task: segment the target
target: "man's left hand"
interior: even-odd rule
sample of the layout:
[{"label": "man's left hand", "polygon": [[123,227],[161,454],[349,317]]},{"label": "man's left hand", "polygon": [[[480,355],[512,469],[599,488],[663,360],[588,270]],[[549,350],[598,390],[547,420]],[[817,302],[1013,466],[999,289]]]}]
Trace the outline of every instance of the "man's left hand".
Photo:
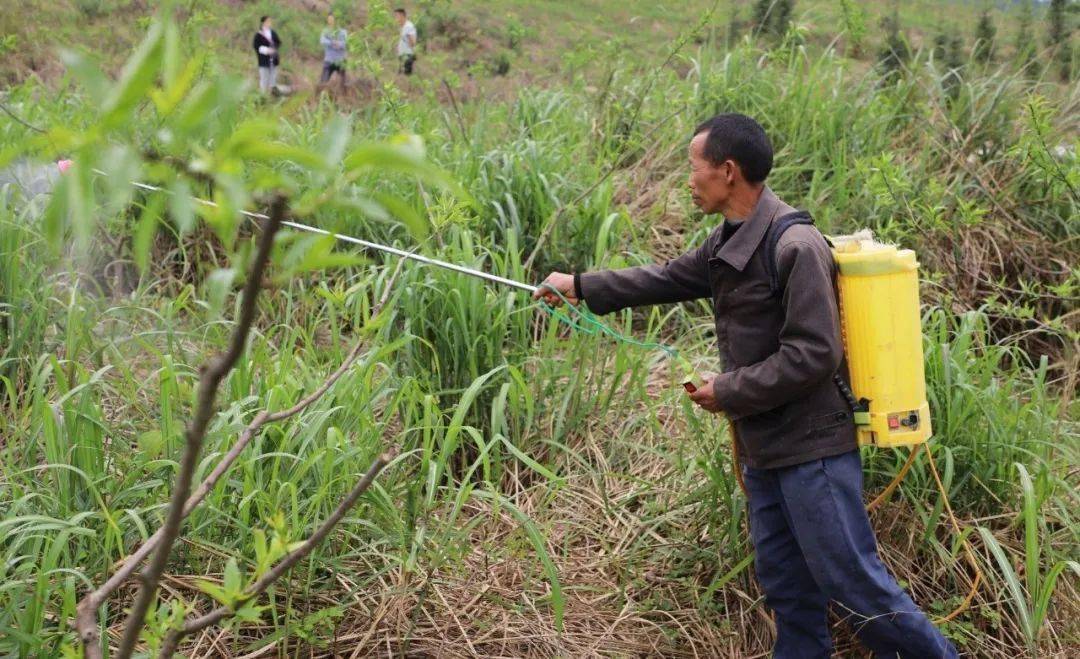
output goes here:
[{"label": "man's left hand", "polygon": [[714,396],[714,384],[715,376],[706,376],[704,383],[700,384],[694,392],[688,394],[693,402],[707,411],[714,413],[723,411]]}]

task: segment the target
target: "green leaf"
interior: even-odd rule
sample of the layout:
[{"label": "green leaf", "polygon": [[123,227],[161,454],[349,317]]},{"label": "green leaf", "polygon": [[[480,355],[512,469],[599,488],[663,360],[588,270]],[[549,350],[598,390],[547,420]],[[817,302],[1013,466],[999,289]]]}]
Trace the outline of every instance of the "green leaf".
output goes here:
[{"label": "green leaf", "polygon": [[420,242],[426,239],[430,231],[430,223],[428,218],[422,216],[411,206],[400,198],[385,193],[375,193],[374,197],[377,202],[405,225],[415,240]]},{"label": "green leaf", "polygon": [[1022,505],[1021,514],[1024,524],[1025,566],[1025,576],[1028,592],[1034,594],[1040,592],[1039,581],[1039,566],[1040,552],[1038,532],[1038,506],[1033,483],[1025,466],[1020,463],[1013,463],[1017,469],[1021,485],[1022,497]]},{"label": "green leaf", "polygon": [[415,176],[422,180],[439,186],[460,197],[471,200],[471,198],[448,174],[425,161],[421,152],[412,147],[383,143],[366,143],[353,149],[345,159],[344,164],[346,172],[354,177],[359,173],[368,169],[401,173]]},{"label": "green leaf", "polygon": [[509,510],[522,526],[528,538],[540,560],[546,577],[551,588],[551,604],[555,619],[555,627],[558,632],[562,634],[565,609],[565,598],[562,591],[557,569],[548,551],[544,538],[530,518],[499,493],[481,490],[473,492],[478,497],[496,501],[503,507]]},{"label": "green leaf", "polygon": [[109,80],[95,63],[85,56],[72,50],[62,49],[60,53],[61,60],[90,98],[96,104],[103,103],[109,88]]},{"label": "green leaf", "polygon": [[290,161],[313,170],[326,170],[326,164],[323,157],[305,148],[284,143],[263,140],[246,142],[235,145],[233,154],[239,158],[272,164],[278,164],[284,161]]},{"label": "green leaf", "polygon": [[133,254],[135,262],[141,273],[145,273],[148,266],[153,239],[160,221],[164,200],[161,194],[153,194],[149,199],[142,212],[138,221],[133,239]]},{"label": "green leaf", "polygon": [[234,281],[236,277],[236,270],[229,268],[213,270],[207,278],[206,282],[207,296],[211,310],[215,314],[219,314],[224,306],[225,301],[233,286]]},{"label": "green leaf", "polygon": [[318,152],[322,154],[325,165],[328,169],[338,166],[341,162],[350,139],[351,131],[348,120],[343,115],[336,115],[329,123],[323,132],[318,145]]},{"label": "green leaf", "polygon": [[366,261],[360,254],[349,252],[333,252],[338,241],[331,235],[293,234],[286,237],[282,242],[291,243],[283,256],[274,259],[283,270],[278,278],[284,280],[298,273],[359,264]]},{"label": "green leaf", "polygon": [[990,531],[983,527],[978,527],[979,532],[985,544],[990,551],[998,566],[999,572],[1005,581],[1006,587],[1012,599],[1012,606],[1018,617],[1021,629],[1029,640],[1034,638],[1035,631],[1033,627],[1027,596],[1013,567],[1004,550]]},{"label": "green leaf", "polygon": [[243,579],[235,557],[230,557],[227,562],[224,570],[223,579],[223,587],[225,592],[232,598],[243,593]]},{"label": "green leaf", "polygon": [[259,621],[261,617],[261,613],[268,607],[264,606],[258,606],[249,601],[237,609],[234,613],[234,618],[240,622],[255,623]]},{"label": "green leaf", "polygon": [[174,85],[180,71],[181,57],[181,39],[179,29],[175,21],[169,20],[164,25],[162,59],[161,69],[163,86],[168,89]]},{"label": "green leaf", "polygon": [[118,83],[112,88],[102,104],[103,124],[112,127],[126,120],[126,116],[139,100],[147,96],[157,74],[162,52],[163,25],[155,20],[143,41],[125,65]]},{"label": "green leaf", "polygon": [[137,445],[144,458],[151,459],[160,456],[164,445],[163,435],[160,430],[155,429],[140,434],[137,441]]},{"label": "green leaf", "polygon": [[219,586],[209,581],[201,579],[196,579],[194,584],[197,589],[211,597],[220,604],[226,605],[230,605],[230,599],[226,593],[226,591]]},{"label": "green leaf", "polygon": [[565,479],[551,471],[529,456],[507,439],[501,434],[497,436],[512,454],[532,469],[536,471],[554,483],[562,483]]},{"label": "green leaf", "polygon": [[171,183],[169,187],[170,192],[169,199],[169,213],[181,235],[185,235],[191,231],[195,223],[195,209],[190,186],[185,179],[179,178]]}]

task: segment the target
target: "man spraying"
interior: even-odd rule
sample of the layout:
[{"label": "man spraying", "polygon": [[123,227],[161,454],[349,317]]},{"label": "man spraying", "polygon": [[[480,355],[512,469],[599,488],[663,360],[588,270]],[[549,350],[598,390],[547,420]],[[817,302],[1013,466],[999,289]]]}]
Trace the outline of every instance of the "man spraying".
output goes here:
[{"label": "man spraying", "polygon": [[347,48],[347,34],[344,29],[335,27],[335,18],[333,14],[327,14],[326,26],[320,34],[320,43],[324,50],[324,57],[320,83],[327,84],[334,73],[338,74],[340,78],[341,88],[344,89],[346,82],[346,76],[344,66]]},{"label": "man spraying", "polygon": [[[852,411],[833,376],[846,374],[835,285],[836,269],[828,244],[812,224],[795,224],[779,235],[773,252],[766,246],[771,226],[795,210],[777,197],[764,182],[773,165],[773,149],[761,125],[741,114],[720,114],[698,126],[689,146],[689,187],[695,205],[707,214],[722,213],[725,219],[699,246],[665,264],[579,274],[552,273],[544,282],[574,304],[584,301],[599,315],[628,307],[712,298],[717,342],[724,369],[688,394],[697,405],[710,412],[725,412],[734,426],[748,500],[756,575],[776,618],[775,658],[830,657],[832,649],[827,613],[828,602],[835,602],[862,642],[879,657],[956,658],[957,652],[892,578],[878,556],[874,535],[862,502],[862,472]],[[781,291],[775,295],[766,256],[773,254]],[[559,305],[559,296],[541,286],[534,296]]]},{"label": "man spraying", "polygon": [[400,27],[399,39],[397,45],[397,53],[400,63],[399,71],[408,76],[412,75],[415,61],[415,47],[417,43],[417,32],[413,23],[408,20],[406,10],[402,8],[394,9],[394,18]]}]

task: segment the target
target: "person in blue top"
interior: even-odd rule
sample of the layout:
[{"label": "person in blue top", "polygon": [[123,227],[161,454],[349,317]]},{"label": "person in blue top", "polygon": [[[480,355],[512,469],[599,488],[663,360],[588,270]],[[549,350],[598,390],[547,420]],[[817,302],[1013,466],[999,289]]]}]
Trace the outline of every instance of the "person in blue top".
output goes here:
[{"label": "person in blue top", "polygon": [[333,74],[337,73],[340,78],[341,88],[344,89],[346,82],[346,76],[344,65],[347,49],[347,34],[345,29],[335,27],[335,18],[332,13],[327,15],[326,26],[320,34],[320,43],[324,50],[323,66],[320,80],[320,84],[328,83]]}]

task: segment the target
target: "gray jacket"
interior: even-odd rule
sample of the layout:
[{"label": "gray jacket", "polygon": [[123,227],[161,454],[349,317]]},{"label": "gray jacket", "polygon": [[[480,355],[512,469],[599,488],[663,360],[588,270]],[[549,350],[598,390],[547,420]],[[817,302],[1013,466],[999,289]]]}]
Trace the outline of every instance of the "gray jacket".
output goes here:
[{"label": "gray jacket", "polygon": [[332,31],[324,28],[320,35],[320,43],[324,49],[324,62],[336,64],[341,63],[346,58],[347,42],[347,34],[345,29],[337,28]]},{"label": "gray jacket", "polygon": [[715,397],[735,425],[742,461],[751,468],[778,468],[842,453],[857,448],[856,435],[851,409],[832,377],[838,370],[846,376],[835,285],[836,269],[829,247],[817,229],[810,225],[793,225],[782,236],[775,250],[782,294],[773,296],[764,260],[764,238],[773,220],[794,210],[765,187],[749,219],[725,242],[719,227],[700,246],[664,264],[581,274],[580,291],[590,309],[600,315],[628,307],[684,301],[712,297],[717,344],[724,369],[715,382]]}]

